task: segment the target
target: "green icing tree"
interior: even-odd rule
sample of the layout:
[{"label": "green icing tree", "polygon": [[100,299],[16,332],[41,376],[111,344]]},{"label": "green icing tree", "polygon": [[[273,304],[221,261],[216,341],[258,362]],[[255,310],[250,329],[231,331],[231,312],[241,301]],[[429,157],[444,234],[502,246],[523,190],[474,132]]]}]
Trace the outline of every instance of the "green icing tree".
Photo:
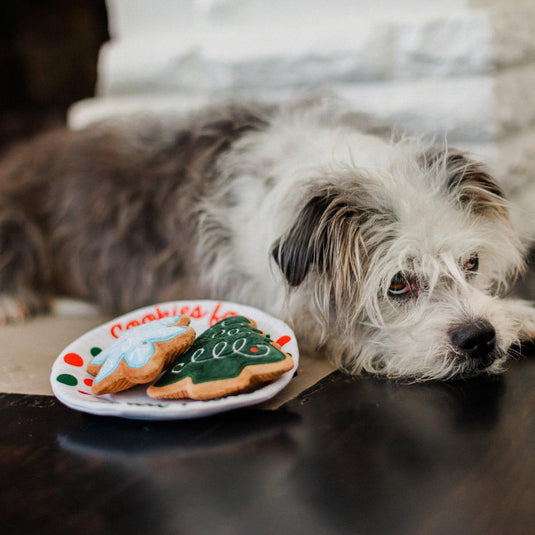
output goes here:
[{"label": "green icing tree", "polygon": [[284,360],[287,356],[272,344],[269,335],[264,335],[259,329],[252,327],[249,320],[242,316],[234,316],[220,321],[200,335],[189,350],[177,359],[174,365],[155,383],[154,387],[163,387],[179,381],[187,377],[191,377],[193,383],[198,383],[237,377],[245,366],[272,363]]}]

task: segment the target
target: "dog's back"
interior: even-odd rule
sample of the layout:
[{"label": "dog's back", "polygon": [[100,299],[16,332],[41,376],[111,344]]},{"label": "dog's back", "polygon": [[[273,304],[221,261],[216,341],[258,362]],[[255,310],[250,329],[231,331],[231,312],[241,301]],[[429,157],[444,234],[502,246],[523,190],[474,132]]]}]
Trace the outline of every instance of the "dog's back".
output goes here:
[{"label": "dog's back", "polygon": [[211,186],[217,157],[245,132],[263,127],[266,110],[257,112],[245,107],[227,106],[182,121],[134,119],[103,123],[82,131],[56,130],[12,149],[0,160],[0,313],[3,320],[16,319],[46,307],[46,294],[60,292],[94,301],[109,311],[122,311],[163,298],[199,294],[201,290],[193,287],[191,260],[195,238],[195,201]]}]

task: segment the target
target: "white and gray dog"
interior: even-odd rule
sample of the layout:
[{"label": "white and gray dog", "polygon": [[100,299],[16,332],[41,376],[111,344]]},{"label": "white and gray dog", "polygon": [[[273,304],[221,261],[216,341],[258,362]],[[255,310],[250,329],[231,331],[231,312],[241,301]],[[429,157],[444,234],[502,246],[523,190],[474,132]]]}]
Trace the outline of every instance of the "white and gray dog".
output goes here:
[{"label": "white and gray dog", "polygon": [[303,347],[320,349],[339,365],[353,373],[364,372],[423,380],[502,371],[510,346],[535,334],[535,310],[525,301],[497,298],[523,266],[523,247],[511,223],[508,204],[499,186],[482,165],[458,151],[437,147],[418,139],[379,136],[373,123],[356,114],[344,114],[320,103],[288,106],[227,106],[207,110],[182,121],[119,121],[103,123],[78,132],[56,131],[10,151],[0,163],[0,280],[2,320],[12,321],[46,308],[48,295],[63,293],[98,302],[105,310],[116,312],[159,301],[189,297],[225,298],[257,306],[291,322]]}]

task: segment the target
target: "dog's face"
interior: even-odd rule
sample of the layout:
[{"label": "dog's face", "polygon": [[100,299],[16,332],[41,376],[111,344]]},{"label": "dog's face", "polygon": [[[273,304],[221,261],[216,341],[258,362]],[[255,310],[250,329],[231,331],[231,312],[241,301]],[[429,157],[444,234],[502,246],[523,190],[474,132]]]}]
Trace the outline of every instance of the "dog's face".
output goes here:
[{"label": "dog's face", "polygon": [[457,375],[500,371],[510,345],[517,340],[518,326],[496,297],[522,266],[523,250],[509,220],[507,203],[499,187],[482,166],[458,152],[432,148],[412,153],[400,144],[388,170],[373,172],[351,169],[333,171],[332,178],[319,180],[309,192],[291,228],[274,246],[273,255],[298,303],[314,303],[312,312],[320,319],[329,348],[338,363],[353,372],[367,371],[393,377],[413,377],[419,379],[442,379]]}]

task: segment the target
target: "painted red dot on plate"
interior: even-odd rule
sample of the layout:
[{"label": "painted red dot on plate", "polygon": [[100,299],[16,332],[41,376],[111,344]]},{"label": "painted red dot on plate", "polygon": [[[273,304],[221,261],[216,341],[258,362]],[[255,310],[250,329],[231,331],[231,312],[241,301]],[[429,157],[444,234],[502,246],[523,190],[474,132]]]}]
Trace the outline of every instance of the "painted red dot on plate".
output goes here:
[{"label": "painted red dot on plate", "polygon": [[74,366],[79,367],[83,366],[84,362],[81,356],[75,353],[67,353],[63,358],[64,362],[65,362],[70,365]]},{"label": "painted red dot on plate", "polygon": [[291,340],[291,337],[286,335],[284,335],[277,339],[276,343],[281,347],[282,347],[286,344]]},{"label": "painted red dot on plate", "polygon": [[250,351],[254,353],[255,353],[259,351],[257,347],[251,347]]},{"label": "painted red dot on plate", "polygon": [[84,384],[90,387],[91,387],[93,383],[93,379],[92,379],[87,378],[83,380]]}]

